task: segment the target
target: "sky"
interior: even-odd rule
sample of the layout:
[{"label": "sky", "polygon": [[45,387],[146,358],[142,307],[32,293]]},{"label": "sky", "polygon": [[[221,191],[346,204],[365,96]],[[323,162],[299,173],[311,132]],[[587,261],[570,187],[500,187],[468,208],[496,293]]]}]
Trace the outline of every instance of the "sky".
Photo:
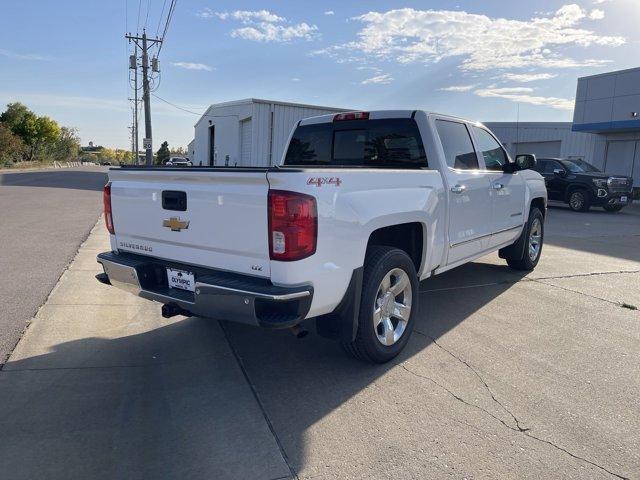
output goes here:
[{"label": "sky", "polygon": [[[209,104],[252,97],[364,110],[401,108],[430,110],[485,121],[571,121],[577,77],[640,66],[640,0],[530,0],[525,2],[496,0],[416,1],[242,1],[178,0],[159,58],[161,72],[153,82],[152,111],[154,150],[166,139],[171,147],[185,147],[193,137],[193,125]],[[130,149],[131,101],[128,60],[133,48],[124,38],[125,32],[162,35],[169,0],[0,0],[0,111],[7,102],[21,101],[38,113],[78,129],[82,142]]]}]

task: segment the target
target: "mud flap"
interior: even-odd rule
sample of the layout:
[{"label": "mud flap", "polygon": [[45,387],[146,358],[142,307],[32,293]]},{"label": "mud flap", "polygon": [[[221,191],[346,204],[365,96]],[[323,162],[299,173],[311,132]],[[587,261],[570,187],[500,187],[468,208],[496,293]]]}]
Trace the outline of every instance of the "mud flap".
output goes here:
[{"label": "mud flap", "polygon": [[331,339],[338,340],[345,342],[352,342],[355,338],[358,326],[358,321],[363,279],[363,266],[354,270],[349,285],[345,294],[340,303],[333,312],[317,317],[316,318],[316,331],[320,336]]}]

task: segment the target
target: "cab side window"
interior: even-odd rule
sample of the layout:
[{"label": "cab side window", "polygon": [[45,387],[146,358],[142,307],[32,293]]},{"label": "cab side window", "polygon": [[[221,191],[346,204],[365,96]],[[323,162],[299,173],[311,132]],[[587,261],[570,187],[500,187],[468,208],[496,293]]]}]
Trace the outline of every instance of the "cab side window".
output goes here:
[{"label": "cab side window", "polygon": [[555,169],[559,169],[563,170],[563,169],[562,165],[558,162],[553,160],[549,161],[548,161],[543,172],[549,174],[553,174]]},{"label": "cab side window", "polygon": [[470,170],[479,168],[477,157],[467,128],[463,123],[445,120],[436,120],[436,129],[442,145],[448,167],[464,170]]},{"label": "cab side window", "polygon": [[502,166],[506,164],[508,161],[506,154],[503,148],[489,132],[479,127],[473,126],[474,134],[476,138],[478,149],[481,153],[484,159],[487,170],[502,171]]}]

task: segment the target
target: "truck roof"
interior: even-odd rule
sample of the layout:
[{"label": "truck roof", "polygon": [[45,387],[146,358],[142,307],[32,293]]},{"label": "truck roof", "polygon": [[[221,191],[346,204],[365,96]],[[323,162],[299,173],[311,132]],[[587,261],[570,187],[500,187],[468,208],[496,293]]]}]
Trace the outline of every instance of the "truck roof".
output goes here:
[{"label": "truck roof", "polygon": [[[372,110],[366,111],[369,115],[368,119],[403,118],[412,118],[418,110],[419,111],[423,112],[428,116],[436,115],[456,120],[477,124],[481,124],[480,122],[452,115],[416,109],[416,110],[401,109],[397,110]],[[299,125],[307,125],[333,122],[336,113],[328,114],[306,118],[300,121]]]}]

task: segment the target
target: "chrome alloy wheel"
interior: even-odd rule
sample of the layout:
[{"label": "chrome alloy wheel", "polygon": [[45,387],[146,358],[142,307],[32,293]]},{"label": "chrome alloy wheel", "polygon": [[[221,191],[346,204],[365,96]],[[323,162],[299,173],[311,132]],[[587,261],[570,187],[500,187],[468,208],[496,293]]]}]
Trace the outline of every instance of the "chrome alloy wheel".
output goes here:
[{"label": "chrome alloy wheel", "polygon": [[540,252],[542,244],[542,224],[539,218],[535,218],[533,222],[530,230],[528,246],[528,254],[531,261],[535,262]]},{"label": "chrome alloy wheel", "polygon": [[373,310],[373,326],[380,343],[386,346],[390,346],[396,343],[402,336],[406,329],[410,316],[412,300],[412,287],[408,274],[400,268],[394,268],[384,276],[379,286]]}]

